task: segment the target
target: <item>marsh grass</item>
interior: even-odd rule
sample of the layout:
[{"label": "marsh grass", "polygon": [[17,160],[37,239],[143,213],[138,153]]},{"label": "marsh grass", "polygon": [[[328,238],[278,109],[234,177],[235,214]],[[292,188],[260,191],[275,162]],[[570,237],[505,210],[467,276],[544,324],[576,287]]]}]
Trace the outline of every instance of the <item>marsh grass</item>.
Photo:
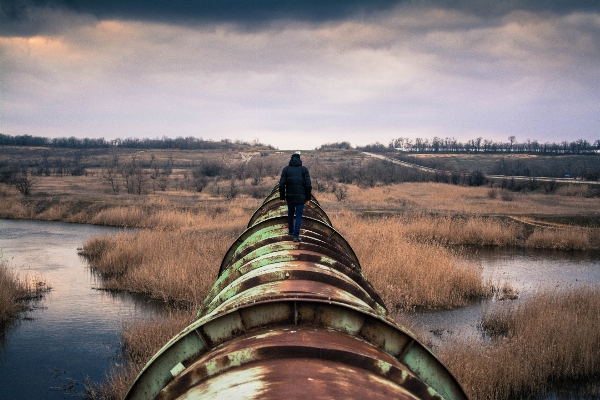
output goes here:
[{"label": "marsh grass", "polygon": [[516,223],[494,218],[479,217],[459,218],[447,216],[436,216],[423,215],[409,218],[400,219],[396,222],[402,226],[402,234],[415,241],[424,242],[432,241],[448,245],[502,246],[513,246],[518,244],[524,235],[523,228]]},{"label": "marsh grass", "polygon": [[0,329],[15,318],[19,313],[28,309],[28,301],[39,298],[46,292],[52,288],[40,277],[20,276],[9,268],[8,264],[4,259],[0,263]]},{"label": "marsh grass", "polygon": [[476,341],[471,337],[452,340],[442,345],[438,355],[462,384],[470,397],[474,399],[505,399],[531,395],[538,396],[543,393],[550,383],[565,380],[588,380],[600,376],[600,290],[596,287],[584,287],[566,291],[557,291],[538,294],[511,308],[496,308],[482,317],[481,326],[489,340]]},{"label": "marsh grass", "polygon": [[122,399],[141,370],[157,351],[161,349],[167,341],[183,330],[193,319],[193,312],[173,311],[166,315],[151,320],[135,320],[122,324],[122,344],[124,359],[121,363],[116,365],[107,373],[103,382],[86,382],[86,397],[94,400]]},{"label": "marsh grass", "polygon": [[332,216],[334,226],[340,227],[340,231],[346,238],[358,256],[365,274],[391,310],[408,309],[416,307],[435,308],[451,308],[464,305],[471,299],[489,296],[493,293],[491,282],[483,280],[481,267],[465,260],[452,250],[437,242],[431,241],[420,242],[411,238],[400,218],[396,217],[373,219],[358,218],[354,213],[338,213]]},{"label": "marsh grass", "polygon": [[557,228],[545,227],[537,227],[527,239],[525,243],[525,247],[565,250],[587,250],[600,248],[600,230],[596,228],[570,227]]},{"label": "marsh grass", "polygon": [[102,274],[105,288],[143,293],[165,301],[198,306],[201,303],[216,279],[219,265],[224,254],[241,229],[222,228],[198,230],[194,229],[141,231],[110,236],[91,238],[84,244],[83,253],[89,257],[92,267]]},{"label": "marsh grass", "polygon": [[564,196],[579,197],[587,197],[590,191],[589,185],[564,185],[557,188],[555,192],[558,195]]},{"label": "marsh grass", "polygon": [[130,208],[112,209],[103,214],[107,218],[120,218],[119,222],[126,220],[135,226],[158,226],[158,228],[91,238],[83,246],[82,254],[90,259],[92,267],[102,274],[104,281],[103,286],[108,289],[123,290],[148,294],[152,297],[171,302],[197,305],[201,304],[209,289],[214,283],[223,256],[231,244],[244,229],[244,223],[251,215],[241,207],[225,207],[214,205],[195,210],[197,212],[160,210],[153,215],[141,208]]}]

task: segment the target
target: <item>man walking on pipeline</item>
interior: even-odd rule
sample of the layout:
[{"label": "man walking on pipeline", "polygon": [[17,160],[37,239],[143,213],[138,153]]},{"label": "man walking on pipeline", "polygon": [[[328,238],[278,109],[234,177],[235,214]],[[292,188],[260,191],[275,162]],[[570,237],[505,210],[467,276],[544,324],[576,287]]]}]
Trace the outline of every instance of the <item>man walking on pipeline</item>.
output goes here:
[{"label": "man walking on pipeline", "polygon": [[311,192],[312,188],[311,181],[308,169],[303,165],[300,156],[300,151],[293,154],[289,162],[288,166],[284,167],[280,178],[279,185],[280,199],[287,202],[288,210],[288,233],[293,236],[294,242],[301,242],[300,235],[300,229],[302,221],[302,216],[304,208],[304,204],[311,199]]}]

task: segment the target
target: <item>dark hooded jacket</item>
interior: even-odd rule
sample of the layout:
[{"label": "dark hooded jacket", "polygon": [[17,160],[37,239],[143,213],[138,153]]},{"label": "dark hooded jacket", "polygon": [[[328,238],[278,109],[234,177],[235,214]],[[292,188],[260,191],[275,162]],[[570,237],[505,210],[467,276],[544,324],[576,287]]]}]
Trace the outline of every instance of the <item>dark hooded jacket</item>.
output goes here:
[{"label": "dark hooded jacket", "polygon": [[299,154],[293,154],[288,165],[283,169],[279,183],[280,199],[295,203],[304,203],[311,199],[311,190],[312,188],[311,181],[308,169],[303,165]]}]

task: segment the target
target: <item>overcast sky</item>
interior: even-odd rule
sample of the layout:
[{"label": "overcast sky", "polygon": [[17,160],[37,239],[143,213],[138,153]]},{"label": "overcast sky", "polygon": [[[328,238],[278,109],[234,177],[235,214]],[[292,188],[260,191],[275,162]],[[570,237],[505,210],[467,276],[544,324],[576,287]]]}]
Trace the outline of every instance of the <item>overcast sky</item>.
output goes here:
[{"label": "overcast sky", "polygon": [[257,140],[284,149],[311,149],[328,142],[347,141],[356,146],[378,141],[385,144],[395,137],[454,138],[463,141],[479,137],[503,142],[513,135],[520,141],[558,142],[585,139],[591,142],[600,139],[600,1],[483,0],[413,1],[222,0],[120,1],[1,0],[0,9],[0,134],[56,137],[143,138],[191,136],[207,139]]}]

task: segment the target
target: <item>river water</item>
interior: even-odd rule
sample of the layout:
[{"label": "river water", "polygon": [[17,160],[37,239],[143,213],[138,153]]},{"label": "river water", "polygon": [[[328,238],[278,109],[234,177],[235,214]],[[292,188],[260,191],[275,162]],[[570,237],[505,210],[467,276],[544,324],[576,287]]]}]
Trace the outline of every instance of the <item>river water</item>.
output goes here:
[{"label": "river water", "polygon": [[51,222],[13,220],[0,220],[0,249],[3,259],[8,261],[11,267],[32,277],[41,276],[52,288],[42,300],[33,302],[33,309],[8,330],[0,345],[0,399],[61,399],[79,397],[85,391],[84,380],[89,379],[99,383],[121,355],[120,344],[121,322],[129,319],[157,315],[161,307],[127,294],[115,294],[95,289],[100,285],[97,278],[89,269],[85,260],[76,253],[88,237],[117,233],[120,229],[114,228]]},{"label": "river water", "polygon": [[484,279],[491,279],[494,284],[501,287],[504,282],[508,282],[519,294],[518,299],[498,301],[493,298],[475,301],[466,306],[450,310],[433,311],[421,310],[410,317],[417,323],[417,328],[422,331],[436,333],[431,336],[432,343],[436,344],[450,334],[478,334],[477,325],[484,310],[499,307],[511,306],[523,300],[539,291],[567,289],[583,285],[600,285],[600,252],[582,252],[513,248],[491,248],[489,249],[465,249],[463,256],[482,267]]},{"label": "river water", "polygon": [[[100,382],[116,362],[120,362],[121,352],[119,343],[122,321],[159,315],[164,310],[162,306],[125,293],[117,294],[97,290],[100,284],[97,278],[89,269],[86,261],[76,253],[88,237],[122,232],[116,228],[49,222],[0,219],[0,249],[3,259],[16,269],[32,276],[42,276],[53,289],[41,300],[33,303],[33,309],[8,330],[0,346],[0,399],[61,399],[79,397],[85,391],[84,380]],[[557,287],[600,284],[600,253],[536,251],[521,249],[497,249],[482,251],[466,251],[465,256],[482,265],[484,277],[489,277],[496,283],[509,282],[520,294],[518,302],[540,290]],[[472,302],[469,306],[446,311],[421,311],[411,315],[420,331],[431,332],[432,344],[447,336],[459,333],[477,333],[476,327],[483,309],[509,303],[490,300]]]}]

